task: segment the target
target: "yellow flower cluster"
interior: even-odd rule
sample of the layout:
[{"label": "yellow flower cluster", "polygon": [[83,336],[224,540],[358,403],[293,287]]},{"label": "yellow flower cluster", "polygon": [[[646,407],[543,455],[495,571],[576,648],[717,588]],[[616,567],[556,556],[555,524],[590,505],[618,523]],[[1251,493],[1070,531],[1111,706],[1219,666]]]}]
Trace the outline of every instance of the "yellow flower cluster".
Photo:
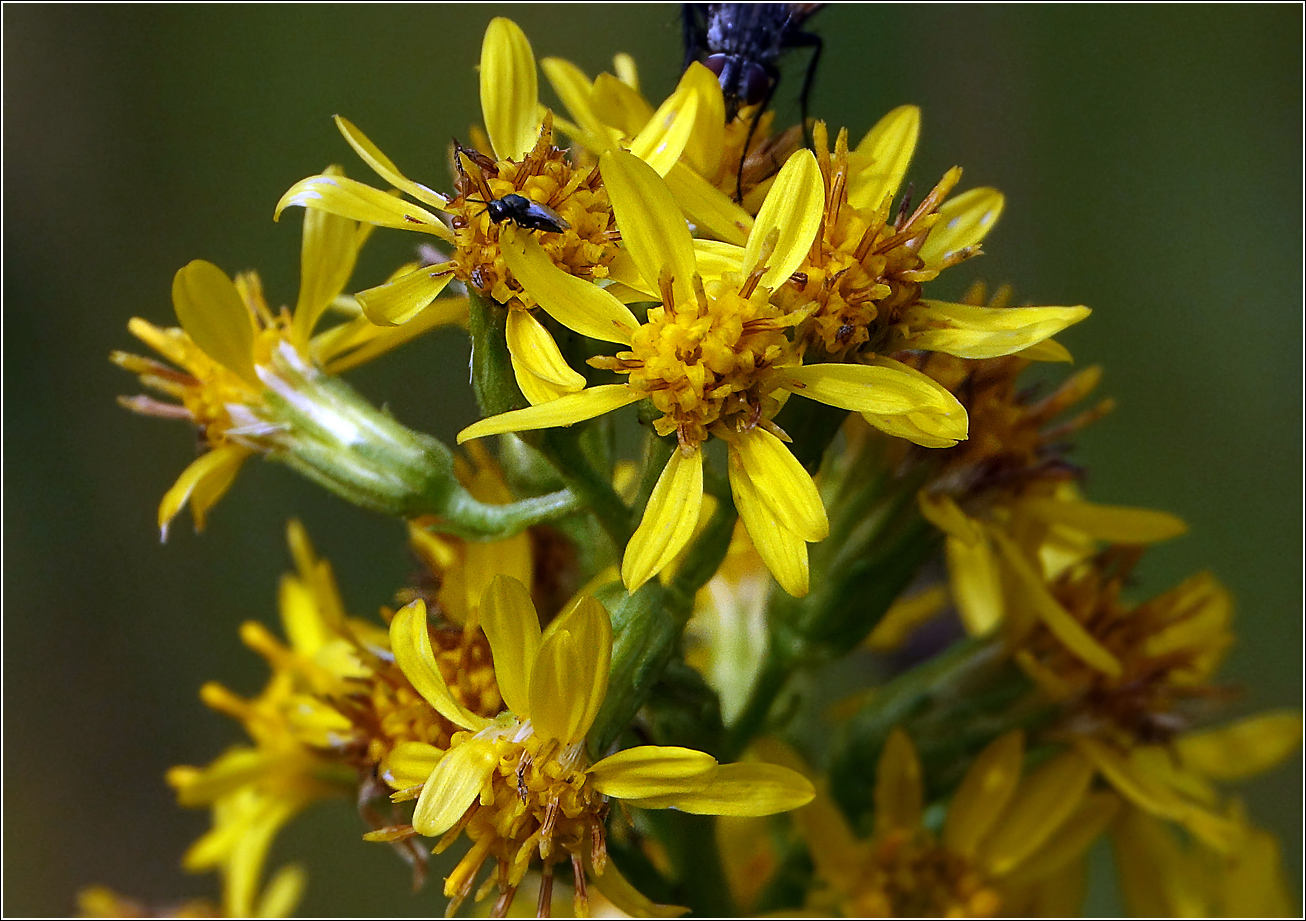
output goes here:
[{"label": "yellow flower cluster", "polygon": [[[499,17],[485,31],[479,74],[484,127],[451,147],[449,194],[408,178],[351,120],[335,118],[344,140],[387,186],[374,188],[333,167],[293,184],[274,209],[304,208],[300,292],[294,308],[270,309],[258,278],[195,260],[174,277],[175,329],[133,319],[128,328],[171,363],[115,352],[113,360],[175,403],[142,396],[123,400],[130,410],[194,423],[204,451],[162,499],[161,530],[189,503],[198,529],[249,455],[279,459],[348,501],[400,520],[422,571],[375,620],[348,616],[331,572],[296,522],[288,532],[296,569],[279,587],[283,640],[253,621],[240,634],[273,672],[263,692],[248,700],[210,682],[202,700],[241,723],[248,737],[204,767],[178,766],[167,774],[182,806],[211,808],[213,826],[185,855],[186,869],[221,873],[222,904],[182,903],[178,913],[261,915],[290,911],[304,884],[298,867],[262,880],[271,841],[302,810],[328,798],[356,801],[370,841],[390,843],[423,881],[428,853],[462,847],[443,882],[450,911],[492,895],[495,917],[531,891],[540,917],[552,912],[557,883],[579,916],[601,901],[632,915],[801,911],[844,916],[1070,915],[1082,902],[1088,848],[1109,835],[1130,906],[1146,914],[1289,912],[1274,839],[1253,827],[1223,785],[1274,767],[1300,746],[1301,717],[1271,712],[1211,729],[1210,716],[1228,696],[1215,674],[1232,637],[1232,599],[1207,573],[1139,602],[1130,582],[1143,548],[1185,532],[1172,514],[1089,502],[1066,439],[1111,409],[1107,400],[1065,417],[1095,389],[1102,371],[1091,366],[1040,392],[1024,374],[1032,363],[1071,361],[1055,335],[1089,315],[1085,306],[1012,306],[1009,288],[947,301],[934,288],[944,271],[976,255],[1005,207],[1002,193],[982,186],[954,195],[962,170],[951,168],[918,202],[901,192],[920,133],[920,110],[901,105],[858,140],[819,121],[782,130],[695,60],[660,104],[645,97],[630,57],[592,79],[569,61],[537,58],[522,29]],[[371,405],[336,376],[442,324],[466,324],[473,343],[473,385],[486,417],[462,430],[463,456]],[[349,291],[360,247],[376,227],[423,233],[423,256],[365,290]],[[146,910],[106,889],[82,894],[89,915]],[[731,17],[778,15],[779,5],[720,12],[703,41],[721,43]],[[645,430],[641,461],[622,460],[621,419]],[[556,113],[540,103],[538,69],[563,105]],[[497,459],[476,439],[500,435]],[[829,687],[856,692],[831,705]]]}]

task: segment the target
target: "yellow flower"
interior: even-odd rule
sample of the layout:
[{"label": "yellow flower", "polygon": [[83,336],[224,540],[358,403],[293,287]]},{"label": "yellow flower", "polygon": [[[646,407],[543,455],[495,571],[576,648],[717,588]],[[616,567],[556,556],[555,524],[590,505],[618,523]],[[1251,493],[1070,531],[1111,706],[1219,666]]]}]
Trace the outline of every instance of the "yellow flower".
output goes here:
[{"label": "yellow flower", "polygon": [[1112,836],[1124,898],[1134,917],[1292,917],[1296,915],[1283,870],[1279,845],[1274,836],[1247,823],[1237,803],[1231,807],[1229,818],[1237,829],[1238,844],[1225,853],[1208,847],[1199,839],[1181,839],[1170,827],[1142,810],[1127,808],[1114,825]]},{"label": "yellow flower", "polygon": [[727,442],[730,483],[738,511],[767,567],[787,592],[801,597],[808,589],[807,543],[824,539],[829,522],[810,476],[783,445],[786,435],[770,421],[790,393],[861,413],[870,420],[908,419],[949,445],[965,435],[965,413],[955,399],[927,377],[890,361],[868,365],[802,365],[784,331],[794,322],[770,303],[771,290],[789,276],[808,249],[820,219],[823,197],[819,172],[812,154],[800,151],[786,163],[768,195],[741,257],[714,258],[711,250],[697,250],[670,191],[651,168],[618,149],[602,155],[601,166],[626,247],[647,288],[659,299],[642,325],[612,293],[557,271],[530,238],[517,234],[504,251],[514,272],[560,322],[592,338],[626,345],[630,350],[592,363],[628,375],[627,383],[596,386],[553,402],[484,419],[460,433],[459,442],[485,435],[572,424],[647,398],[664,415],[653,424],[660,435],[676,434],[678,445],[655,488],[622,563],[622,578],[632,592],[676,558],[691,536],[702,506],[703,444],[711,434]]},{"label": "yellow flower", "polygon": [[[276,207],[277,216],[288,205],[319,209],[374,225],[416,231],[437,237],[454,248],[453,258],[440,266],[426,267],[357,294],[367,316],[380,325],[408,323],[454,276],[478,292],[508,306],[507,339],[517,384],[532,405],[583,389],[584,379],[567,365],[551,335],[531,311],[538,303],[511,274],[500,250],[501,225],[491,221],[488,203],[512,193],[553,209],[567,225],[559,232],[542,232],[541,245],[551,262],[570,274],[592,280],[622,277],[611,207],[591,165],[570,163],[552,143],[551,116],[538,104],[535,60],[529,42],[516,23],[501,17],[491,21],[483,41],[480,70],[481,102],[491,156],[473,151],[455,152],[456,196],[451,198],[407,178],[361,131],[339,116],[336,124],[355,151],[388,183],[420,202],[420,206],[358,182],[327,175],[307,177],[288,190]],[[685,143],[696,112],[688,92],[677,94],[665,120],[650,127],[635,149],[656,162],[674,162]],[[439,215],[448,215],[451,227]]]},{"label": "yellow flower", "polygon": [[1209,574],[1200,574],[1142,604],[1126,605],[1120,598],[1140,549],[1116,547],[1093,555],[1095,541],[1107,536],[1139,543],[1179,534],[1183,524],[1164,513],[1090,505],[1071,498],[1060,497],[1019,499],[993,523],[967,519],[949,499],[922,500],[928,516],[945,530],[954,595],[967,624],[1000,625],[1015,662],[1061,714],[1054,732],[1072,742],[1078,755],[1136,807],[1178,823],[1209,846],[1227,852],[1233,845],[1237,830],[1220,814],[1214,780],[1234,779],[1264,770],[1297,748],[1302,723],[1296,714],[1272,714],[1194,736],[1180,735],[1201,711],[1197,705],[1223,694],[1209,683],[1233,638],[1229,627],[1233,608],[1227,592]]},{"label": "yellow flower", "polygon": [[[292,521],[287,532],[297,572],[283,577],[280,587],[280,612],[287,645],[256,621],[242,624],[241,639],[266,659],[274,671],[262,694],[248,701],[215,683],[206,684],[200,694],[208,705],[241,721],[254,744],[234,746],[203,769],[180,765],[167,774],[183,806],[213,806],[214,827],[189,850],[183,865],[194,871],[214,869],[224,872],[224,890],[235,915],[251,914],[266,849],[282,826],[313,802],[330,797],[356,797],[375,783],[382,763],[397,746],[416,743],[445,747],[459,727],[429,706],[394,662],[387,629],[378,624],[347,616],[329,564],[317,557],[301,525]],[[489,660],[489,649],[481,632],[457,627],[433,631],[443,671],[460,677],[459,700],[475,712],[497,712],[502,704]],[[367,806],[362,812],[377,828],[389,823]]]},{"label": "yellow flower", "polygon": [[905,350],[940,351],[966,358],[990,358],[1029,348],[1089,315],[1086,307],[985,308],[921,298],[922,284],[935,278],[941,271],[980,252],[980,244],[1001,213],[1004,197],[994,189],[975,188],[945,203],[946,196],[960,179],[960,168],[951,169],[914,210],[905,199],[895,213],[891,205],[915,147],[921,113],[913,106],[902,106],[887,115],[850,151],[846,130],[839,133],[832,156],[825,126],[818,121],[813,136],[827,196],[821,228],[809,253],[777,295],[777,302],[789,311],[808,310],[810,317],[799,329],[799,339],[811,348],[839,358],[860,353],[886,355]]},{"label": "yellow flower", "polygon": [[465,831],[473,846],[446,881],[445,893],[457,904],[472,892],[481,865],[490,857],[495,861],[492,879],[501,893],[500,908],[505,910],[535,859],[543,866],[547,894],[555,863],[568,860],[573,868],[578,913],[585,910],[586,867],[606,896],[629,903],[630,893],[606,858],[604,818],[609,797],[639,808],[676,808],[698,814],[765,815],[794,808],[811,800],[811,785],[796,773],[774,765],[718,764],[709,754],[680,748],[641,745],[590,763],[583,742],[607,691],[612,638],[607,610],[593,598],[583,596],[541,631],[529,594],[521,583],[503,576],[492,581],[480,606],[480,618],[492,648],[496,674],[507,709],[493,719],[473,714],[458,702],[433,658],[423,602],[417,600],[396,614],[390,628],[396,660],[413,684],[433,707],[467,731],[457,734],[447,752],[417,743],[399,747],[390,757],[389,770],[396,799],[418,797],[411,825],[417,834],[443,837],[436,850],[443,849]]},{"label": "yellow flower", "polygon": [[[277,450],[279,427],[266,405],[264,393],[285,388],[272,365],[317,366],[333,375],[363,363],[441,323],[454,322],[466,314],[466,299],[448,299],[403,330],[382,330],[359,316],[312,335],[322,317],[338,300],[371,227],[319,212],[306,216],[303,232],[300,291],[294,311],[270,311],[257,273],[238,274],[234,281],[213,264],[198,259],[179,270],[173,280],[172,297],[180,328],[161,328],[135,317],[127,326],[132,333],[182,370],[132,353],[114,352],[111,360],[139,376],[143,384],[179,401],[176,405],[145,396],[121,399],[123,405],[141,414],[187,420],[198,426],[206,452],[188,466],[160,503],[158,521],[164,540],[172,520],[189,501],[197,532],[203,528],[208,512],[229,488],[243,462],[253,453]],[[334,166],[324,174],[346,181]]]},{"label": "yellow flower", "polygon": [[858,840],[835,805],[823,795],[795,815],[815,864],[819,885],[809,898],[809,907],[853,917],[930,916],[963,917],[1074,913],[1079,903],[1083,854],[1114,816],[1115,797],[1089,792],[1093,771],[1072,753],[1056,756],[1029,774],[1023,774],[1024,738],[1019,731],[1001,736],[977,756],[948,804],[940,833],[925,821],[926,798],[915,748],[905,733],[896,729],[888,739],[876,770],[874,831],[870,839]]}]

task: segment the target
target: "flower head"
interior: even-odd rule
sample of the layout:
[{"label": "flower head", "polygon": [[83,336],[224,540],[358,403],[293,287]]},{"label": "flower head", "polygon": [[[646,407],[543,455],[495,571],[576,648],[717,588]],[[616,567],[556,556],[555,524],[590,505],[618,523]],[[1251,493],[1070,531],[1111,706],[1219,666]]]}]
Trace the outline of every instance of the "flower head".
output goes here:
[{"label": "flower head", "polygon": [[940,832],[924,819],[926,799],[916,750],[906,734],[895,729],[884,748],[875,775],[875,822],[872,837],[858,840],[838,809],[824,796],[795,814],[816,866],[819,884],[809,898],[810,906],[851,917],[989,917],[997,915],[1061,914],[1074,911],[1075,886],[1067,886],[1087,848],[1112,819],[1117,804],[1111,796],[1089,792],[1093,772],[1072,753],[1055,757],[1031,773],[1023,772],[1024,738],[1018,731],[1003,735],[978,754],[949,803]]},{"label": "flower head", "polygon": [[[562,220],[557,229],[540,232],[540,245],[552,263],[566,273],[588,280],[621,279],[621,265],[614,266],[617,238],[607,197],[592,164],[574,163],[552,144],[552,116],[538,104],[535,58],[528,40],[513,21],[500,17],[490,21],[482,47],[480,77],[487,150],[454,149],[455,195],[450,197],[405,177],[375,144],[346,119],[337,116],[336,123],[350,145],[383,179],[421,204],[415,204],[367,185],[327,175],[307,177],[288,190],[277,205],[276,215],[289,205],[317,209],[376,225],[417,231],[439,238],[455,250],[449,262],[419,270],[357,294],[365,312],[376,324],[406,324],[455,277],[477,292],[509,307],[507,338],[517,384],[531,404],[542,403],[584,388],[584,379],[567,365],[552,337],[532,311],[538,302],[515,278],[502,253],[500,238],[510,221],[492,221],[490,204],[512,194],[553,210]],[[677,95],[665,118],[650,127],[635,147],[641,155],[671,164],[685,144],[696,112],[686,92]]]},{"label": "flower head", "polygon": [[491,583],[480,606],[480,617],[493,653],[496,673],[507,710],[492,719],[469,712],[453,695],[450,684],[435,666],[422,601],[416,601],[396,614],[390,628],[397,662],[429,703],[466,731],[456,735],[447,751],[415,744],[396,749],[389,760],[389,778],[398,799],[417,797],[411,826],[416,834],[442,836],[440,850],[465,831],[473,846],[446,882],[445,893],[458,903],[471,892],[483,862],[494,859],[492,877],[505,909],[529,868],[538,860],[548,881],[557,862],[572,864],[579,910],[583,910],[587,867],[601,889],[618,876],[607,863],[604,822],[610,797],[641,808],[675,808],[699,814],[764,815],[796,807],[811,799],[811,786],[799,775],[773,765],[720,765],[709,755],[687,749],[647,746],[624,750],[591,764],[583,743],[606,693],[612,640],[607,610],[593,598],[581,597],[542,630],[524,585],[504,576]]},{"label": "flower head", "polygon": [[[403,330],[380,329],[357,314],[351,319],[312,335],[327,310],[337,303],[372,227],[328,214],[314,213],[304,219],[300,290],[294,310],[271,311],[257,273],[239,273],[233,280],[214,264],[197,259],[176,272],[171,296],[180,328],[161,328],[137,317],[127,324],[130,331],[177,367],[148,358],[118,351],[110,356],[115,363],[138,375],[144,385],[178,401],[175,405],[143,395],[120,400],[125,407],[142,414],[189,421],[198,428],[204,453],[187,467],[160,503],[158,521],[165,540],[170,522],[189,501],[197,530],[202,530],[209,510],[231,485],[241,465],[251,454],[279,450],[285,426],[265,397],[269,391],[287,390],[283,370],[320,368],[333,375],[363,363],[441,323],[453,322],[466,311],[465,300],[449,299]],[[334,166],[323,175],[345,180]]]},{"label": "flower head", "polygon": [[1089,315],[1085,307],[1032,307],[1001,310],[922,299],[922,285],[938,276],[941,271],[979,253],[981,243],[1001,213],[1004,197],[994,189],[978,188],[945,202],[962,173],[954,166],[914,209],[905,197],[895,212],[891,204],[914,150],[921,115],[916,107],[904,106],[889,113],[851,150],[846,130],[839,133],[832,153],[824,124],[817,123],[814,138],[826,195],[822,224],[809,253],[776,296],[787,311],[806,311],[808,319],[799,330],[799,339],[809,348],[839,359],[859,354],[888,355],[905,350],[940,351],[967,358],[996,357],[1028,348]]}]

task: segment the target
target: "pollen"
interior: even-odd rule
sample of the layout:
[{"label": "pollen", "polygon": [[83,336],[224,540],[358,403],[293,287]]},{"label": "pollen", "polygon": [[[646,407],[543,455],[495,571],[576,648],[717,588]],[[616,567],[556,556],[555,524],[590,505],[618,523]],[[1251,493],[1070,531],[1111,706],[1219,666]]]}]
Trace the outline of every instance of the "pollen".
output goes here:
[{"label": "pollen", "polygon": [[564,746],[536,735],[529,724],[510,715],[480,733],[482,738],[493,735],[497,765],[463,819],[442,838],[435,851],[440,852],[465,831],[473,845],[446,881],[445,895],[451,899],[450,913],[469,895],[486,860],[494,859],[493,869],[476,892],[477,901],[497,888],[501,905],[508,906],[536,857],[543,868],[539,915],[548,915],[554,865],[565,860],[572,865],[577,915],[587,914],[584,868],[587,861],[600,874],[607,862],[604,823],[607,810],[606,799],[595,790],[586,770],[588,766],[582,743]]},{"label": "pollen", "polygon": [[611,206],[596,165],[572,164],[563,150],[553,146],[551,120],[546,119],[536,146],[520,161],[496,160],[478,151],[460,147],[454,151],[455,197],[447,207],[455,234],[454,275],[468,286],[502,304],[521,309],[532,309],[537,303],[510,274],[498,245],[502,225],[491,220],[488,203],[513,193],[552,210],[569,226],[561,232],[539,231],[538,242],[558,267],[576,276],[595,281],[608,278],[608,267],[617,253],[619,238]]},{"label": "pollen", "polygon": [[[960,168],[951,169],[913,211],[906,197],[895,212],[888,197],[872,210],[858,210],[849,202],[849,188],[859,177],[850,164],[847,130],[840,130],[832,156],[825,126],[818,121],[814,130],[815,149],[826,187],[826,206],[822,226],[807,260],[777,294],[777,302],[790,310],[809,304],[816,305],[810,319],[799,328],[800,340],[838,359],[860,350],[879,351],[906,309],[920,300],[922,284],[937,277],[940,267],[927,267],[919,252],[939,218],[937,210],[961,176]],[[978,253],[978,246],[950,256],[946,263],[953,264]]]},{"label": "pollen", "polygon": [[648,310],[648,320],[634,334],[630,350],[612,359],[591,359],[593,365],[629,374],[629,385],[649,398],[663,416],[653,424],[660,436],[676,433],[682,449],[690,450],[705,441],[714,425],[743,432],[774,415],[777,405],[773,395],[776,368],[794,362],[785,330],[789,321],[768,303],[769,291],[756,285],[760,270],[745,280],[731,274],[705,283],[696,275],[693,280],[694,299],[676,301],[672,294],[670,278],[664,279],[663,304]]}]

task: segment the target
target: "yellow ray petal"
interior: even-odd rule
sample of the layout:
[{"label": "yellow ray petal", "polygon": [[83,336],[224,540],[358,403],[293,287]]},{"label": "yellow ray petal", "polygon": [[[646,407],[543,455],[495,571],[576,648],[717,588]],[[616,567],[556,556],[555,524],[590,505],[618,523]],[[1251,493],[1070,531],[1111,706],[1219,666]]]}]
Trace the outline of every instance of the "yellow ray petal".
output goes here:
[{"label": "yellow ray petal", "polygon": [[417,691],[439,712],[452,722],[466,729],[479,730],[488,724],[488,720],[472,713],[454,698],[436,664],[427,625],[426,604],[418,598],[395,613],[390,625],[390,636],[396,662]]},{"label": "yellow ray petal", "polygon": [[216,266],[204,260],[194,260],[176,272],[173,280],[172,297],[175,311],[181,326],[200,349],[211,358],[257,387],[262,386],[254,369],[253,346],[256,330],[254,318],[231,279]]},{"label": "yellow ray petal", "polygon": [[560,391],[574,393],[584,389],[586,379],[567,364],[552,336],[534,316],[527,311],[515,309],[509,309],[505,333],[506,341],[515,369],[519,363],[532,375]]},{"label": "yellow ray petal", "polygon": [[458,443],[490,435],[568,425],[598,416],[637,401],[641,397],[623,383],[592,387],[577,393],[569,394],[551,402],[529,407],[481,420],[459,433]]},{"label": "yellow ray petal", "polygon": [[688,228],[668,187],[652,167],[625,151],[613,150],[602,154],[601,162],[602,177],[607,188],[623,242],[647,284],[657,290],[662,272],[670,271],[677,300],[690,301],[693,296],[691,278],[695,271],[693,243]]},{"label": "yellow ray petal", "polygon": [[496,17],[489,23],[483,41],[480,66],[480,94],[484,123],[495,154],[500,159],[520,160],[530,152],[539,138],[541,122],[539,108],[536,67],[531,47],[524,33],[515,23],[505,17]]},{"label": "yellow ray petal", "polygon": [[576,732],[576,738],[584,737],[589,731],[605,700],[611,671],[612,631],[610,616],[606,608],[592,596],[586,595],[576,601],[572,609],[558,619],[568,618],[564,625],[578,637],[581,648],[595,654],[585,664],[592,663],[593,674],[572,676],[573,685],[587,696],[587,705],[582,709]]},{"label": "yellow ray petal", "polygon": [[629,148],[631,153],[646,163],[660,176],[664,176],[679,159],[696,126],[698,109],[698,94],[692,89],[679,89],[665,101],[632,140]]},{"label": "yellow ray petal", "polygon": [[227,444],[207,452],[189,465],[165,494],[158,510],[158,521],[161,533],[161,540],[166,541],[170,522],[188,501],[192,501],[192,514],[197,532],[203,530],[208,510],[216,503],[231,485],[242,463],[253,452],[237,444]]},{"label": "yellow ray petal", "polygon": [[388,157],[355,126],[347,118],[337,115],[333,118],[338,129],[357,154],[387,183],[438,210],[445,211],[448,201],[446,196],[408,178],[403,175]]},{"label": "yellow ray petal", "polygon": [[538,655],[531,675],[529,716],[541,736],[569,744],[582,740],[606,692],[611,650],[611,629],[606,609],[592,597],[584,597],[552,622],[542,638]]},{"label": "yellow ray petal", "polygon": [[850,887],[861,877],[868,848],[857,840],[842,813],[826,793],[820,791],[812,803],[794,814],[794,821],[807,844],[820,878],[837,886]]},{"label": "yellow ray petal", "polygon": [[694,243],[695,255],[698,273],[705,279],[718,278],[728,272],[741,273],[743,267],[744,249],[733,244],[712,240],[695,239]]},{"label": "yellow ray petal", "polygon": [[412,826],[420,834],[432,837],[441,835],[457,822],[480,794],[490,775],[497,766],[498,757],[494,743],[479,739],[471,739],[450,749],[440,761],[426,782],[413,813]]},{"label": "yellow ray petal", "polygon": [[420,267],[396,278],[386,284],[358,292],[356,297],[365,315],[376,325],[385,326],[402,325],[415,317],[433,302],[454,277],[451,263],[444,263],[437,265]]},{"label": "yellow ray petal", "polygon": [[897,368],[863,365],[827,363],[786,369],[786,376],[793,384],[785,387],[798,395],[844,409],[878,415],[894,415],[925,411],[949,415],[966,411],[948,390],[929,377],[905,374]]},{"label": "yellow ray petal", "polygon": [[[254,916],[261,918],[282,918],[291,917],[302,899],[307,886],[307,874],[301,866],[291,864],[278,869],[268,882],[254,907]],[[238,912],[230,912],[229,916],[236,916]]]},{"label": "yellow ray petal", "polygon": [[987,635],[1002,622],[1005,606],[997,563],[987,542],[982,540],[971,544],[950,536],[944,544],[953,595],[961,619],[969,634],[976,636]]},{"label": "yellow ray petal", "polygon": [[604,123],[595,110],[592,98],[593,85],[587,76],[571,62],[557,58],[545,58],[540,62],[546,77],[583,134],[572,137],[595,154],[615,147],[620,133]]},{"label": "yellow ray petal", "polygon": [[1174,744],[1185,767],[1218,781],[1240,781],[1272,769],[1300,748],[1303,730],[1301,714],[1285,710],[1260,714],[1223,727],[1183,735]]},{"label": "yellow ray petal", "polygon": [[365,317],[360,317],[327,330],[315,337],[312,343],[312,353],[329,374],[336,375],[365,363],[442,325],[466,325],[469,309],[469,300],[464,296],[442,298],[432,303],[416,317],[400,327],[378,327]]},{"label": "yellow ray petal", "polygon": [[994,188],[975,188],[946,201],[938,210],[940,216],[919,252],[927,268],[937,268],[948,256],[981,242],[996,223],[1003,210],[1004,196]]},{"label": "yellow ray petal", "polygon": [[673,453],[657,482],[649,500],[639,526],[629,542],[622,561],[622,578],[631,594],[670,563],[688,544],[698,520],[703,498],[703,460],[701,450],[696,450],[687,456],[678,448]]},{"label": "yellow ray petal", "polygon": [[588,772],[599,792],[621,800],[641,799],[678,794],[701,785],[705,777],[719,768],[716,760],[706,753],[688,748],[646,745],[624,750],[604,758],[592,766]]},{"label": "yellow ray petal", "polygon": [[754,222],[752,216],[724,193],[683,162],[676,164],[666,173],[665,180],[681,210],[698,229],[720,240],[740,246],[745,245]]},{"label": "yellow ray petal", "polygon": [[1112,677],[1119,677],[1122,673],[1122,667],[1117,657],[1101,644],[1053,597],[1042,578],[1011,540],[995,530],[992,535],[1009,570],[1015,577],[1015,583],[1031,610],[1070,652],[1092,667]]},{"label": "yellow ray petal", "polygon": [[936,617],[947,604],[949,596],[947,588],[937,584],[928,588],[901,596],[888,609],[864,641],[866,648],[879,652],[891,652],[900,648],[922,625]]},{"label": "yellow ray petal", "polygon": [[556,265],[531,234],[510,229],[501,236],[501,250],[508,268],[526,290],[550,316],[569,328],[591,338],[628,345],[638,322],[627,307],[602,288],[562,270]]},{"label": "yellow ray petal", "polygon": [[[936,392],[934,396],[938,403],[923,403],[905,414],[897,415],[863,412],[862,417],[872,425],[897,437],[903,437],[925,447],[949,447],[966,438],[968,433],[968,417],[964,407],[950,394],[944,395]],[[899,375],[899,385],[903,378],[910,378],[920,386],[930,384],[938,387],[937,383],[921,372],[889,358],[877,357],[866,362],[869,366],[890,370]]]},{"label": "yellow ray petal", "polygon": [[1092,765],[1074,753],[1066,753],[1049,762],[1024,780],[1009,807],[982,848],[980,859],[993,875],[1002,875],[1009,872],[1039,849],[1079,806],[1093,777]]},{"label": "yellow ray petal", "polygon": [[915,831],[920,826],[924,794],[921,777],[921,766],[913,744],[902,728],[895,728],[889,735],[877,764],[874,792],[875,813],[874,817],[876,837],[896,830]]},{"label": "yellow ray petal", "polygon": [[275,220],[286,207],[296,206],[319,209],[349,219],[392,228],[418,231],[434,235],[451,244],[455,241],[452,232],[436,215],[420,206],[343,176],[318,175],[309,177],[293,185],[279,201],[274,212]]},{"label": "yellow ray petal", "polygon": [[786,527],[808,542],[823,540],[829,533],[828,519],[819,494],[811,477],[780,439],[762,428],[754,429],[731,440],[731,456],[730,475],[732,479],[741,474],[755,484],[760,495]]},{"label": "yellow ray petal", "polygon": [[1176,516],[1159,510],[1101,505],[1082,501],[1047,498],[1033,498],[1020,501],[1020,509],[1047,523],[1065,525],[1096,539],[1114,543],[1133,544],[1148,544],[1177,537],[1188,531],[1185,522]]},{"label": "yellow ray petal", "polygon": [[718,77],[699,62],[693,62],[682,76],[678,88],[687,88],[697,96],[697,114],[696,123],[684,150],[684,158],[695,171],[704,176],[713,176],[720,167],[726,122],[724,99]]},{"label": "yellow ray petal", "polygon": [[595,79],[590,90],[590,102],[595,113],[606,124],[616,128],[627,137],[635,137],[653,115],[653,109],[637,90],[610,73],[600,73]]},{"label": "yellow ray petal", "polygon": [[734,816],[764,816],[799,808],[814,799],[815,791],[810,781],[800,773],[779,765],[749,762],[721,765],[706,775],[706,783],[691,784],[689,789],[658,796],[624,798],[623,802],[643,808],[672,808],[692,814]]},{"label": "yellow ray petal", "polygon": [[1087,850],[1111,822],[1120,810],[1122,800],[1110,793],[1098,792],[1085,795],[1076,811],[1067,819],[1050,839],[1005,879],[1014,886],[1040,881],[1081,859]]},{"label": "yellow ray petal", "polygon": [[495,577],[483,594],[480,605],[480,624],[490,644],[498,686],[507,708],[520,716],[530,713],[528,690],[530,686],[531,674],[541,642],[541,630],[533,602],[525,585],[515,579],[500,575]]},{"label": "yellow ray petal", "polygon": [[526,362],[530,356],[520,356],[516,354],[510,354],[510,361],[516,383],[530,405],[538,405],[551,402],[567,394],[578,392],[561,386],[552,381],[536,376]]},{"label": "yellow ray petal", "polygon": [[917,495],[919,508],[924,518],[944,533],[970,546],[984,540],[984,531],[978,523],[967,516],[950,496],[941,493],[937,494],[922,490]]},{"label": "yellow ray petal", "polygon": [[889,112],[872,128],[857,146],[856,152],[872,159],[871,165],[863,170],[849,188],[849,201],[858,211],[878,208],[886,197],[896,193],[913,155],[920,129],[920,108],[905,104]]},{"label": "yellow ray petal", "polygon": [[1021,731],[1011,731],[998,738],[981,752],[969,768],[949,806],[943,832],[943,843],[951,850],[968,857],[972,856],[1004,811],[1020,780],[1024,754],[1024,737]]},{"label": "yellow ray petal", "polygon": [[787,281],[807,256],[824,218],[825,188],[823,179],[815,157],[811,151],[802,149],[790,156],[776,178],[758,214],[744,250],[744,272],[751,272],[756,267],[762,245],[773,230],[778,232],[778,241],[761,281],[762,285],[773,289]]},{"label": "yellow ray petal", "polygon": [[415,741],[400,741],[385,757],[380,766],[380,777],[395,790],[403,790],[425,783],[445,754],[443,750],[427,743]]},{"label": "yellow ray petal", "polygon": [[908,308],[904,315],[904,323],[910,329],[897,347],[945,352],[962,358],[981,359],[1008,355],[1036,344],[1087,317],[1091,311],[1086,306],[989,308],[927,300]]},{"label": "yellow ray petal", "polygon": [[806,541],[784,525],[761,495],[759,487],[741,472],[737,476],[735,470],[739,465],[731,451],[730,484],[735,506],[756,550],[771,574],[785,591],[793,597],[804,597],[809,589],[809,569]]},{"label": "yellow ray petal", "polygon": [[1049,338],[1019,351],[1016,354],[1031,361],[1073,363],[1073,356],[1065,346],[1053,339]]},{"label": "yellow ray petal", "polygon": [[[354,268],[359,249],[373,228],[317,209],[305,209],[301,249],[300,285],[292,326],[295,345],[302,351],[307,349],[312,330],[324,311],[344,289]],[[344,175],[337,167],[329,167],[325,175]]]}]

